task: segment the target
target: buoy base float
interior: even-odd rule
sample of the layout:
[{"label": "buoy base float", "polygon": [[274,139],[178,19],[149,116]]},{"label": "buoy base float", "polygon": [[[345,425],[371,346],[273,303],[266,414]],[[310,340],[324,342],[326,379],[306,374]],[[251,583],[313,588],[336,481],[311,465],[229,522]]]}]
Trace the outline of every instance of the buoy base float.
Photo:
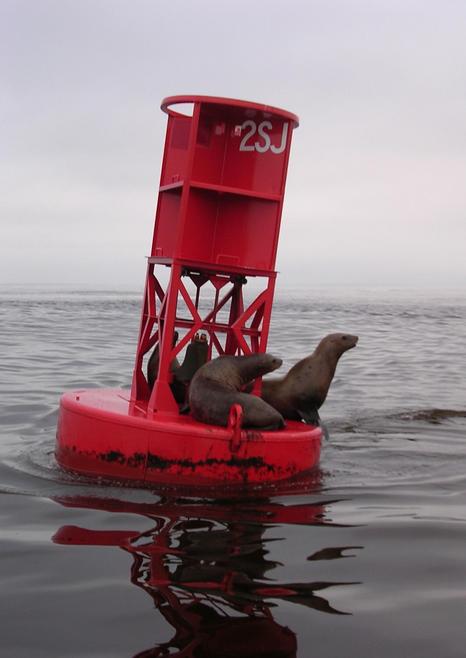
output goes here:
[{"label": "buoy base float", "polygon": [[66,393],[61,397],[55,458],[63,469],[84,475],[128,482],[134,484],[187,485],[241,485],[279,482],[313,469],[319,462],[322,428],[288,420],[285,429],[274,431],[242,430],[239,424],[240,418],[232,412],[228,428],[203,424],[186,415],[162,413],[149,414],[145,402],[132,402],[130,392],[122,389],[88,389]]}]

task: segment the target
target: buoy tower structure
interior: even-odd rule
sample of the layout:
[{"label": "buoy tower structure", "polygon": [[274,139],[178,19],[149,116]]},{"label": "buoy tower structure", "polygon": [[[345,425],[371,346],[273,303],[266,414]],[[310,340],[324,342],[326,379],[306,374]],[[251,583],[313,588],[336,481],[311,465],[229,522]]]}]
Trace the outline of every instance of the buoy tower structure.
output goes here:
[{"label": "buoy tower structure", "polygon": [[[241,426],[241,407],[233,406],[227,427],[205,425],[183,412],[183,405],[174,392],[174,366],[194,342],[203,341],[206,360],[226,354],[237,355],[266,352],[276,277],[275,267],[292,134],[298,123],[297,115],[271,106],[232,99],[204,96],[175,96],[164,99],[160,107],[168,116],[166,135],[151,252],[148,261],[140,327],[131,389],[89,389],[66,393],[61,397],[55,457],[63,469],[91,476],[124,480],[135,484],[204,485],[240,485],[283,481],[310,470],[318,464],[322,432],[319,427],[288,420],[284,429],[273,431],[254,431]],[[150,385],[146,367],[150,353],[157,350],[155,381]],[[255,281],[253,298],[247,299],[244,288],[251,279]],[[254,383],[253,394],[260,394],[260,379]]]}]

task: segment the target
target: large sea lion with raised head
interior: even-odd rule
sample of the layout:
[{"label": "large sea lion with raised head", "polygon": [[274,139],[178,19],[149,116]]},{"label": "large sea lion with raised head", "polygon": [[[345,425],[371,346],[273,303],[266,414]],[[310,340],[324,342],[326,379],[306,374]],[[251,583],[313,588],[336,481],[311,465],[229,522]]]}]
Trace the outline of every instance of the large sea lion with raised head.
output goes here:
[{"label": "large sea lion with raised head", "polygon": [[358,336],[342,333],[333,333],[322,339],[313,353],[295,364],[284,377],[271,379],[264,379],[262,383],[262,399],[281,413],[285,419],[296,420],[302,420],[310,424],[319,424],[319,417],[318,410],[324,402],[334,375],[338,361],[344,352],[355,347],[358,341]]},{"label": "large sea lion with raised head", "polygon": [[239,404],[243,410],[242,426],[271,430],[282,428],[284,424],[284,420],[281,414],[258,396],[242,392],[243,388],[255,379],[280,367],[282,360],[269,354],[254,354],[246,356],[221,356],[206,363],[195,374],[191,382],[189,390],[189,404],[192,416],[197,420],[209,424],[227,426],[230,409],[233,404]]}]

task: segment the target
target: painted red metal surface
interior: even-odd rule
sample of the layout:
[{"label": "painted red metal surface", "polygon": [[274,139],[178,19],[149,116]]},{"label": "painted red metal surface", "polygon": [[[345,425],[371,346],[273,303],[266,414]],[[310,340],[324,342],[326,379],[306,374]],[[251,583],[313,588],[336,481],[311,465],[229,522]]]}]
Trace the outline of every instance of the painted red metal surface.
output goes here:
[{"label": "painted red metal surface", "polygon": [[89,389],[65,394],[61,400],[58,432],[59,438],[56,454],[58,462],[68,470],[88,475],[130,480],[136,483],[156,483],[172,485],[209,484],[252,484],[286,480],[312,468],[320,459],[320,429],[289,420],[286,429],[274,432],[239,430],[235,426],[226,427],[208,426],[184,415],[155,415],[149,418],[146,405],[132,403],[128,391],[120,389]]},{"label": "painted red metal surface", "polygon": [[217,105],[232,109],[239,108],[247,111],[250,117],[255,111],[268,117],[272,116],[280,116],[285,119],[291,121],[294,127],[299,126],[299,120],[298,116],[286,110],[272,106],[236,99],[203,95],[178,95],[176,96],[166,97],[161,104],[161,109],[168,114],[173,115],[186,115],[182,111],[178,112],[172,108],[175,105],[181,105],[199,103]]},{"label": "painted red metal surface", "polygon": [[[148,400],[149,411],[178,413],[170,387],[170,364],[197,332],[205,331],[209,338],[209,358],[217,354],[246,354],[266,351],[276,275],[275,264],[293,128],[298,125],[297,117],[285,111],[254,103],[202,96],[177,96],[163,100],[162,109],[169,112],[153,238],[147,273],[145,295],[132,389],[132,400]],[[160,361],[157,382],[151,392],[142,369],[144,356],[157,343],[160,347]],[[245,303],[244,287],[248,277],[254,277],[259,285],[257,294],[251,302]],[[170,108],[182,103],[191,103],[193,116],[176,113]],[[174,331],[185,332],[179,343],[173,347]],[[169,283],[164,286],[161,277],[169,269]],[[221,321],[217,319],[222,313],[228,316]]]},{"label": "painted red metal surface", "polygon": [[[120,478],[136,482],[249,482],[278,481],[310,469],[319,461],[321,429],[291,422],[280,432],[241,432],[237,413],[236,427],[220,428],[201,424],[180,413],[180,400],[174,396],[172,365],[199,333],[206,337],[208,360],[222,354],[237,355],[266,352],[276,275],[275,265],[292,133],[298,122],[297,116],[277,108],[239,100],[200,96],[178,96],[165,99],[162,104],[168,120],[152,246],[148,266],[131,392],[111,390],[73,392],[62,397],[57,438],[56,458],[63,468],[87,474]],[[151,387],[146,374],[149,352],[158,349],[157,377]],[[256,279],[256,292],[252,297],[244,293],[248,278]],[[187,102],[192,107],[191,116],[172,109]],[[260,394],[260,380],[255,383],[254,394]]]}]

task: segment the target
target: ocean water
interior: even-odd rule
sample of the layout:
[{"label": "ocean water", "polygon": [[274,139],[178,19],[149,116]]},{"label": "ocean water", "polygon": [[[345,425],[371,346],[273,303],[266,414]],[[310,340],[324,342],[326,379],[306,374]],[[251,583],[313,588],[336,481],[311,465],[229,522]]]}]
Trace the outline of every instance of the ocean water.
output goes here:
[{"label": "ocean water", "polygon": [[321,415],[329,431],[319,468],[304,488],[287,493],[257,490],[239,498],[226,491],[213,495],[104,485],[66,474],[57,467],[53,455],[59,397],[62,391],[78,388],[118,386],[129,387],[140,315],[140,294],[111,291],[0,289],[1,408],[0,477],[0,657],[5,658],[110,658],[142,656],[305,658],[373,658],[463,658],[466,654],[466,291],[421,291],[388,289],[277,291],[268,350],[284,359],[283,370],[312,351],[321,336],[338,330],[360,336],[358,347],[343,355]]}]

